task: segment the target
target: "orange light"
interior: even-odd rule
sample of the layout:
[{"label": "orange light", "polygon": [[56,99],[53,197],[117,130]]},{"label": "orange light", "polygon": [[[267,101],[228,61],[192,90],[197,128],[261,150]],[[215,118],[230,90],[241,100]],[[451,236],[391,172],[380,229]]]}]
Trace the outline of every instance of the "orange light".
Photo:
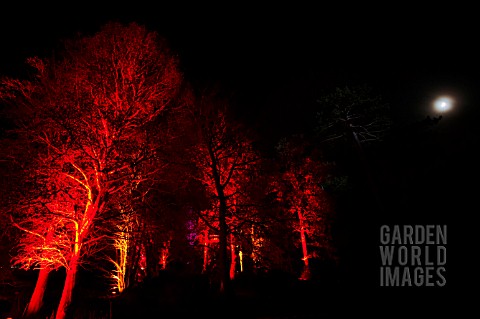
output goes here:
[{"label": "orange light", "polygon": [[239,252],[240,271],[243,272],[243,254],[241,250]]}]

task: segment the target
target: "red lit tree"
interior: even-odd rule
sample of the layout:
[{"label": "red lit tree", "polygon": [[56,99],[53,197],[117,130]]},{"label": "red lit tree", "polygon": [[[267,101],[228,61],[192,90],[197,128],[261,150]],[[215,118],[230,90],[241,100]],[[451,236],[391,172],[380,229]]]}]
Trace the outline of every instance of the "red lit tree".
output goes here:
[{"label": "red lit tree", "polygon": [[116,221],[110,224],[111,231],[108,237],[114,251],[110,249],[106,251],[106,259],[111,261],[115,269],[112,274],[110,267],[106,269],[108,275],[114,282],[114,291],[121,292],[130,285],[135,285],[147,278],[158,276],[160,270],[165,270],[171,255],[171,241],[182,235],[179,225],[183,224],[181,213],[168,208],[173,203],[167,198],[163,198],[160,190],[149,187],[140,194],[142,201],[131,197],[130,202],[139,202],[135,206],[118,205],[117,212],[112,218]]},{"label": "red lit tree", "polygon": [[[153,132],[157,124],[156,119],[168,108],[173,105],[182,79],[177,67],[177,61],[170,53],[166,44],[157,34],[133,23],[127,26],[112,23],[103,27],[101,31],[90,37],[81,37],[65,43],[65,49],[60,58],[52,62],[35,58],[29,61],[35,72],[35,77],[27,82],[8,78],[2,81],[1,98],[23,109],[22,136],[26,141],[39,146],[38,157],[47,163],[36,172],[43,182],[36,185],[37,189],[46,191],[40,201],[46,212],[41,215],[51,220],[34,234],[24,226],[26,237],[41,235],[46,237],[49,227],[55,227],[55,247],[60,244],[56,237],[68,240],[68,251],[64,253],[66,273],[65,283],[56,315],[57,319],[65,318],[72,296],[77,270],[85,256],[101,239],[103,229],[102,217],[113,212],[119,212],[118,208],[124,201],[142,198],[131,194],[144,194],[160,171],[158,138]],[[25,219],[39,227],[36,215],[26,214]],[[27,254],[36,245],[25,245],[19,253]],[[131,203],[124,203],[129,207],[136,207]]]},{"label": "red lit tree", "polygon": [[[66,223],[69,223],[58,211],[68,210],[68,200],[65,202],[65,195],[71,191],[67,189],[58,189],[54,184],[62,179],[55,180],[50,178],[49,172],[56,175],[58,171],[52,158],[48,159],[44,156],[46,148],[42,148],[40,144],[29,141],[21,137],[27,132],[20,128],[9,131],[6,138],[2,140],[4,149],[8,149],[7,158],[2,162],[9,167],[4,176],[9,178],[10,185],[2,185],[5,200],[2,204],[3,217],[8,224],[17,230],[17,235],[11,231],[9,235],[13,238],[20,234],[16,247],[16,252],[11,260],[14,267],[27,270],[32,269],[39,269],[38,278],[32,295],[25,312],[26,317],[34,315],[40,310],[50,271],[68,265],[68,260],[70,243],[65,231]],[[31,125],[36,125],[32,120]]]},{"label": "red lit tree", "polygon": [[[198,172],[196,177],[203,185],[211,206],[203,212],[208,214],[200,213],[199,217],[206,228],[199,232],[204,234],[204,243],[212,234],[218,236],[218,261],[217,265],[220,278],[220,293],[229,293],[229,283],[231,277],[229,263],[234,264],[235,259],[231,249],[234,244],[234,234],[238,221],[246,211],[239,209],[241,203],[245,203],[245,190],[255,175],[256,164],[259,159],[246,132],[242,130],[241,126],[229,118],[227,113],[228,101],[212,94],[204,94],[199,99],[192,114],[197,139],[191,155]],[[230,257],[228,259],[228,246],[230,242]]]},{"label": "red lit tree", "polygon": [[314,256],[328,259],[335,256],[332,241],[331,226],[333,219],[333,203],[332,198],[324,189],[323,185],[327,183],[331,168],[329,164],[323,163],[313,157],[313,154],[307,155],[300,145],[293,145],[285,140],[279,147],[283,164],[280,175],[273,183],[278,199],[286,212],[291,216],[289,225],[294,232],[298,233],[297,242],[301,248],[303,265],[303,269],[300,279],[307,280],[311,278],[311,272],[309,260]]}]

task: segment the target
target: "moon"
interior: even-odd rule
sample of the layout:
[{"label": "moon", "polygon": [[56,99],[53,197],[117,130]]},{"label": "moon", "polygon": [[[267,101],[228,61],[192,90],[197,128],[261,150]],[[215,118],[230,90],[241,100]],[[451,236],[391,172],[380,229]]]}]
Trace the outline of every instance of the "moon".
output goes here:
[{"label": "moon", "polygon": [[452,98],[447,96],[441,96],[435,100],[433,104],[435,110],[441,113],[447,112],[451,110],[453,106],[454,102]]}]

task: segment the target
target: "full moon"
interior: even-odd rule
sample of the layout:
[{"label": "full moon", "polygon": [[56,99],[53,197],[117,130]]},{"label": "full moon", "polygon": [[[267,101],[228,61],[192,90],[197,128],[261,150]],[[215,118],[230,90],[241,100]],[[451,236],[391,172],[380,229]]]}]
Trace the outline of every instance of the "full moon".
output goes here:
[{"label": "full moon", "polygon": [[453,106],[454,102],[452,98],[445,96],[443,96],[436,99],[433,104],[436,111],[443,113],[449,111]]}]

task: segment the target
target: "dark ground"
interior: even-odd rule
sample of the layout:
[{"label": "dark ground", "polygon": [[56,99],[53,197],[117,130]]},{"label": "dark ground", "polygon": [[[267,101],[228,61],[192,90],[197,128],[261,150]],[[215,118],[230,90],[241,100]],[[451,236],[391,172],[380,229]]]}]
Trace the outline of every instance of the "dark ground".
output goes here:
[{"label": "dark ground", "polygon": [[[265,275],[248,276],[240,274],[233,283],[233,293],[228,297],[220,296],[216,286],[210,282],[207,277],[168,271],[162,273],[157,277],[146,281],[139,286],[125,291],[121,296],[111,298],[98,295],[97,282],[88,283],[84,278],[79,278],[72,306],[71,318],[103,319],[108,318],[188,318],[202,316],[213,318],[322,318],[326,316],[352,315],[356,316],[389,315],[397,314],[434,316],[453,310],[458,314],[467,308],[459,307],[462,302],[452,298],[460,292],[453,281],[444,287],[378,287],[378,271],[359,261],[348,270],[332,269],[322,278],[317,278],[310,281],[301,281],[289,274],[276,272]],[[33,277],[23,277],[25,285],[19,291],[19,295],[9,295],[10,306],[4,302],[0,318],[4,318],[8,315],[19,319],[18,312],[31,294],[31,288],[25,283],[32,282]],[[45,307],[40,318],[47,318],[58,301],[55,296],[59,296],[61,291],[55,287],[55,275],[45,298]],[[57,275],[57,279],[61,279],[61,275]]]}]

